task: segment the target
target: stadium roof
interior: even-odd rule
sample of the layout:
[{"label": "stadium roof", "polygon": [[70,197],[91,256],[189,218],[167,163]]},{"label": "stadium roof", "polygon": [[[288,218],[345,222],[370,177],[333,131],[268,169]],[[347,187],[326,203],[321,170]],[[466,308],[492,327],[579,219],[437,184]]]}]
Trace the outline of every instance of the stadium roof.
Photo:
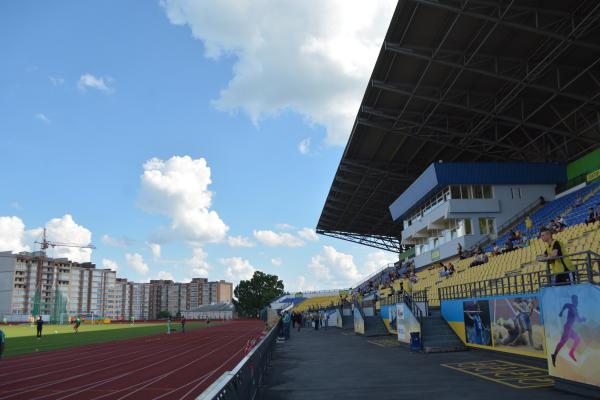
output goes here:
[{"label": "stadium roof", "polygon": [[571,1],[414,0],[399,0],[317,226],[318,233],[393,251],[400,250],[401,224],[393,223],[388,207],[431,163],[440,160],[448,162],[515,161],[542,162],[570,162],[598,147],[600,140],[600,4],[597,0]]}]

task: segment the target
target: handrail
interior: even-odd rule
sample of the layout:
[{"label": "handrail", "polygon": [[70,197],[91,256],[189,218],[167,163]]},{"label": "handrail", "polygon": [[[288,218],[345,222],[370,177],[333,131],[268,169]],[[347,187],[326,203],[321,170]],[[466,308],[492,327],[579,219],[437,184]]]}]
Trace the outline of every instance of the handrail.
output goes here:
[{"label": "handrail", "polygon": [[[554,278],[558,275],[565,273],[552,274],[547,266],[545,271],[540,271],[517,274],[508,274],[502,277],[466,283],[438,288],[439,300],[444,300],[477,297],[485,297],[495,295],[508,295],[515,294],[534,293],[538,292],[541,287],[559,285]],[[600,285],[600,255],[591,251],[583,251],[565,255],[557,258],[569,257],[575,266],[575,270],[567,273],[571,274],[572,279],[574,283],[588,283]]]},{"label": "handrail", "polygon": [[240,361],[232,371],[226,372],[222,375],[210,386],[195,399],[198,400],[226,400],[233,399],[237,400],[242,398],[253,399],[257,397],[258,390],[271,358],[272,349],[281,324],[281,318],[271,329],[267,335]]}]

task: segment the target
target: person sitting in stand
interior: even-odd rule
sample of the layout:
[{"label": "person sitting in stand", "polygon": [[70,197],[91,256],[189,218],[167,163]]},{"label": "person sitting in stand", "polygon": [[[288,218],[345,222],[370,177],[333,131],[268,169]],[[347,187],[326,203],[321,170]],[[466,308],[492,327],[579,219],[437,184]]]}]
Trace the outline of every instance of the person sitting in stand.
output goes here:
[{"label": "person sitting in stand", "polygon": [[508,238],[504,245],[503,253],[506,253],[514,250],[513,242]]},{"label": "person sitting in stand", "polygon": [[509,236],[508,240],[509,239],[512,243],[513,242],[517,240],[517,236],[514,230],[511,230]]},{"label": "person sitting in stand", "polygon": [[449,277],[453,275],[455,271],[455,269],[454,265],[450,262],[448,265],[448,274],[447,276]]},{"label": "person sitting in stand", "polygon": [[481,248],[478,248],[474,261],[470,264],[470,267],[472,267],[484,264],[488,262],[488,256],[483,252]]},{"label": "person sitting in stand", "polygon": [[498,246],[496,242],[493,243],[492,254],[495,256],[499,255],[503,252],[502,251],[499,246]]},{"label": "person sitting in stand", "polygon": [[574,207],[577,208],[581,205],[582,205],[583,201],[580,195],[578,194],[576,198],[575,204]]},{"label": "person sitting in stand", "polygon": [[513,246],[518,249],[523,247],[523,238],[519,230],[518,229],[515,233],[515,239],[513,242]]},{"label": "person sitting in stand", "polygon": [[459,259],[463,259],[465,258],[463,254],[463,249],[461,243],[458,243],[457,246],[457,254],[459,257]]},{"label": "person sitting in stand", "polygon": [[592,224],[597,220],[595,211],[593,207],[590,207],[589,210],[589,214],[587,219],[586,220],[586,225]]},{"label": "person sitting in stand", "polygon": [[442,267],[442,269],[440,271],[440,277],[447,277],[448,275],[448,267],[443,264],[444,263],[440,263]]},{"label": "person sitting in stand", "polygon": [[564,228],[568,227],[567,226],[566,222],[563,216],[561,214],[557,220],[556,222],[559,227],[561,231],[565,229]]},{"label": "person sitting in stand", "polygon": [[600,201],[598,204],[597,202],[595,214],[596,216],[596,220],[600,220]]}]

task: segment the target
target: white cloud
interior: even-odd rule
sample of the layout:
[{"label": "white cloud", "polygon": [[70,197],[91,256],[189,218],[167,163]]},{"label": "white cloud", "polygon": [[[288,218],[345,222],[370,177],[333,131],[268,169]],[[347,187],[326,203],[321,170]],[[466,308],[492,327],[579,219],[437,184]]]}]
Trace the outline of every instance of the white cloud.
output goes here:
[{"label": "white cloud", "polygon": [[282,258],[278,257],[276,258],[272,258],[271,261],[272,265],[277,266],[281,266],[283,262]]},{"label": "white cloud", "polygon": [[278,229],[285,230],[291,230],[296,228],[292,225],[285,223],[279,223],[275,225]]},{"label": "white cloud", "polygon": [[158,272],[157,277],[156,279],[163,280],[170,280],[175,281],[175,279],[171,273],[166,271],[162,271],[162,270]]},{"label": "white cloud", "polygon": [[294,247],[301,247],[305,245],[304,241],[293,235],[289,233],[277,233],[273,231],[269,230],[254,230],[253,233],[254,237],[261,243],[268,246],[273,247],[281,246]]},{"label": "white cloud", "polygon": [[55,86],[59,86],[64,84],[65,82],[64,78],[60,77],[56,77],[50,76],[49,79],[51,83]]},{"label": "white cloud", "polygon": [[159,244],[151,243],[150,242],[149,246],[152,252],[154,258],[157,259],[161,257],[161,247]]},{"label": "white cloud", "polygon": [[142,256],[138,253],[126,253],[125,258],[129,266],[133,268],[137,272],[142,275],[146,275],[149,271],[149,267],[144,261]]},{"label": "white cloud", "polygon": [[155,235],[153,242],[159,243],[173,240],[182,239],[195,244],[210,242],[218,242],[224,239],[229,228],[221,219],[216,211],[210,209],[212,204],[212,192],[207,188],[211,183],[211,171],[204,158],[194,159],[188,156],[174,156],[165,161],[154,157],[143,165],[144,172],[141,178],[141,189],[139,199],[139,205],[147,212],[165,215],[171,219],[171,226]]},{"label": "white cloud", "polygon": [[35,113],[35,118],[47,124],[50,124],[51,122],[50,120],[45,114],[41,113],[37,113],[36,115]]},{"label": "white cloud", "polygon": [[364,265],[364,272],[368,275],[373,273],[379,270],[385,266],[389,263],[393,263],[398,260],[398,257],[392,253],[381,250],[367,254],[367,260]]},{"label": "white cloud", "polygon": [[250,240],[249,238],[241,236],[229,236],[227,240],[230,247],[243,247],[250,248],[255,247],[255,243]]},{"label": "white cloud", "polygon": [[225,272],[227,279],[233,282],[235,287],[240,280],[247,280],[251,279],[256,269],[255,267],[251,265],[249,261],[240,257],[232,257],[230,258],[223,258],[219,259],[219,262],[227,267]]},{"label": "white cloud", "polygon": [[208,277],[209,271],[211,265],[207,261],[207,255],[205,251],[201,248],[195,248],[193,251],[193,255],[191,259],[188,260],[188,263],[191,267],[191,273],[196,277]]},{"label": "white cloud", "polygon": [[316,123],[327,127],[327,142],[339,145],[344,144],[349,134],[396,4],[395,0],[365,1],[360,0],[300,1],[279,1],[257,0],[250,1],[224,0],[216,2],[198,2],[183,0],[161,0],[171,24],[188,25],[194,37],[203,42],[206,57],[216,59],[222,56],[234,56],[233,77],[214,103],[219,109],[232,111],[241,110],[256,123],[265,118],[275,116],[286,110],[292,110],[304,116],[309,124]]},{"label": "white cloud", "polygon": [[0,216],[0,251],[11,251],[15,253],[23,251],[30,251],[31,247],[25,243],[25,225],[21,219],[15,216]]},{"label": "white cloud", "polygon": [[106,269],[110,269],[114,271],[118,271],[119,267],[118,263],[112,260],[108,259],[102,259],[102,267]]},{"label": "white cloud", "polygon": [[306,138],[301,141],[298,146],[298,149],[301,154],[306,155],[310,152],[311,138],[309,137],[310,138]]},{"label": "white cloud", "polygon": [[320,240],[314,229],[308,228],[303,228],[303,229],[297,232],[298,236],[299,236],[304,239],[310,241],[316,241]]},{"label": "white cloud", "polygon": [[[43,228],[34,228],[29,230],[25,230],[25,226],[20,218],[15,216],[11,217],[0,217],[0,251],[11,251],[15,252],[26,251],[32,251],[33,240],[41,241],[42,237]],[[91,243],[91,232],[86,228],[76,223],[71,215],[67,214],[60,218],[54,218],[46,223],[47,233],[47,240],[51,242],[66,243],[85,246]],[[48,248],[47,253],[49,257],[60,258],[67,258],[72,261],[81,262],[90,262],[92,250],[75,247],[66,247],[56,246]]]},{"label": "white cloud", "polygon": [[332,246],[323,246],[322,252],[312,257],[308,267],[317,281],[319,281],[321,287],[325,286],[327,287],[340,288],[353,286],[362,276],[354,262],[352,255],[343,253],[338,251]]},{"label": "white cloud", "polygon": [[101,238],[101,242],[105,245],[113,247],[125,248],[133,245],[135,242],[134,240],[126,237],[120,237],[118,238],[112,237],[106,234],[104,234]]},{"label": "white cloud", "polygon": [[77,86],[80,91],[84,92],[88,89],[95,89],[105,93],[109,94],[114,92],[114,88],[110,87],[110,85],[114,80],[110,77],[97,77],[91,74],[87,73],[81,76],[78,82]]},{"label": "white cloud", "polygon": [[[79,245],[89,245],[91,242],[92,234],[90,230],[76,223],[71,215],[66,214],[61,218],[52,218],[46,225],[47,235],[47,239],[52,242],[69,243]],[[81,262],[87,262],[91,261],[92,249],[73,247],[62,247],[58,246],[50,249],[48,255],[57,258],[67,258],[72,261]],[[42,228],[39,228],[31,231],[39,234]]]}]

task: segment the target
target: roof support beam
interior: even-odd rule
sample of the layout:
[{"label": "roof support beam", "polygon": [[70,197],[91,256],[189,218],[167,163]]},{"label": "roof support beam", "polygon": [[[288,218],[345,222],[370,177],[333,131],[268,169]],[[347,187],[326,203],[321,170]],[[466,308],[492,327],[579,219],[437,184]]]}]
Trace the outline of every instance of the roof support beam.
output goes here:
[{"label": "roof support beam", "polygon": [[[575,40],[569,37],[567,33],[561,32],[556,28],[566,25],[573,26],[577,24],[574,15],[570,14],[564,14],[550,23],[543,26],[539,23],[540,19],[538,14],[543,13],[543,9],[531,9],[529,16],[523,13],[524,9],[516,7],[510,14],[501,17],[497,17],[500,13],[501,2],[490,4],[486,13],[482,11],[481,2],[474,1],[472,6],[464,9],[458,6],[463,2],[460,0],[447,0],[443,2],[432,0],[410,0],[416,3],[445,10],[451,12],[499,24],[507,27],[534,33],[546,37],[558,40],[570,40],[575,45],[591,50],[600,51],[600,45],[582,40]],[[597,3],[593,1],[589,3]]]}]

